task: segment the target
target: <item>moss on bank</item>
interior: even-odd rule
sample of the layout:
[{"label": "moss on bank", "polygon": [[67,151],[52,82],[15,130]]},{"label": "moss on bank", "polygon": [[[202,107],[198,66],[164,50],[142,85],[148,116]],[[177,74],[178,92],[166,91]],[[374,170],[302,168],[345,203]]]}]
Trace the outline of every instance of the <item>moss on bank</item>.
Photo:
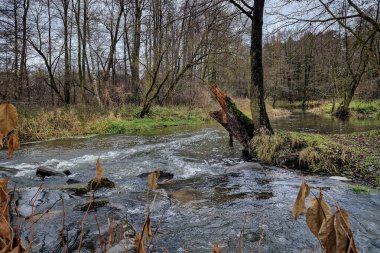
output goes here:
[{"label": "moss on bank", "polygon": [[[259,159],[267,163],[303,170],[312,173],[320,173],[324,174],[346,176],[359,181],[363,181],[373,186],[380,187],[380,145],[376,144],[380,139],[380,131],[374,131],[358,134],[336,135],[322,135],[305,133],[289,132],[284,132],[280,131],[271,136],[265,135],[259,135],[254,137],[252,141],[252,148]],[[365,146],[362,142],[373,143],[374,145]]]}]

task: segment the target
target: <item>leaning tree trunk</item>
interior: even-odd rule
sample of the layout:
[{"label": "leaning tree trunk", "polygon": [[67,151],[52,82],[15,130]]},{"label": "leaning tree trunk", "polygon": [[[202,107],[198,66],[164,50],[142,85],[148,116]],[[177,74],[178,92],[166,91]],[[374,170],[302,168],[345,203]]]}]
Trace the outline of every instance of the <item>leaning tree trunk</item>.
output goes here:
[{"label": "leaning tree trunk", "polygon": [[250,154],[250,143],[254,133],[254,126],[253,121],[238,109],[232,99],[229,97],[221,90],[215,85],[210,88],[213,95],[219,103],[221,107],[221,110],[212,112],[210,112],[210,116],[223,126],[234,138],[240,142],[243,147],[243,151]]}]

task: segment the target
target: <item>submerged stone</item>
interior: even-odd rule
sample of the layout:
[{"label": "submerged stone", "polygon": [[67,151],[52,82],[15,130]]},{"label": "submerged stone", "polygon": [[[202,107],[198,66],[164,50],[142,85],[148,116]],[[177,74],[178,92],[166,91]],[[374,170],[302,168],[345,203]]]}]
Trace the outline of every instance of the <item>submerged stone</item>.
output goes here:
[{"label": "submerged stone", "polygon": [[353,181],[350,179],[345,177],[339,176],[330,176],[332,177],[328,177],[331,179],[341,181]]},{"label": "submerged stone", "polygon": [[106,198],[98,198],[100,199],[95,199],[92,201],[87,202],[84,206],[82,206],[79,208],[81,211],[94,210],[98,208],[106,206],[109,202],[110,201]]},{"label": "submerged stone", "polygon": [[[174,174],[164,171],[160,171],[160,174],[158,179],[161,180],[169,179],[173,179],[174,175]],[[147,176],[153,172],[146,172],[148,173],[143,173],[139,175],[137,176],[141,178],[149,177]]]},{"label": "submerged stone", "polygon": [[50,167],[44,166],[39,166],[36,171],[36,175],[41,177],[43,178],[47,176],[66,176],[71,174],[72,173],[68,170],[63,171],[65,172],[59,171],[58,171]]},{"label": "submerged stone", "polygon": [[87,184],[81,183],[71,183],[73,184],[61,185],[54,186],[50,186],[47,188],[54,190],[62,190],[71,191],[78,195],[81,195],[86,193],[89,192],[89,189]]},{"label": "submerged stone", "polygon": [[262,170],[263,168],[263,167],[260,163],[252,162],[243,162],[245,163],[240,163],[229,167],[227,168],[227,172],[235,172],[241,170]]},{"label": "submerged stone", "polygon": [[88,184],[88,188],[92,190],[95,190],[101,188],[115,188],[115,183],[108,179],[108,178],[103,177],[99,179],[95,178],[91,179]]},{"label": "submerged stone", "polygon": [[74,179],[71,178],[67,180],[66,183],[69,184],[77,184],[82,183],[78,180]]}]

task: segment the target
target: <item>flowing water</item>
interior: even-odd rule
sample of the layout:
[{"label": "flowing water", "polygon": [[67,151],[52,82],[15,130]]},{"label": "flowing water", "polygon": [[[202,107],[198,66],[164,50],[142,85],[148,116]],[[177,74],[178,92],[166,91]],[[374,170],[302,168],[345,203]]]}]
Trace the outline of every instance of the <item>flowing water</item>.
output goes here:
[{"label": "flowing water", "polygon": [[[133,229],[127,229],[126,223],[132,225],[135,230],[140,231],[146,215],[147,191],[147,180],[137,175],[159,169],[174,174],[173,180],[160,183],[151,216],[153,232],[158,228],[151,248],[161,253],[163,246],[171,252],[210,252],[212,243],[219,243],[225,253],[229,246],[234,253],[239,246],[247,252],[257,252],[261,234],[261,252],[320,252],[319,244],[307,227],[304,216],[295,221],[291,214],[291,208],[298,192],[298,188],[303,177],[299,172],[268,166],[259,167],[252,169],[230,169],[233,165],[243,163],[239,146],[232,148],[228,146],[228,135],[220,128],[168,130],[161,134],[97,136],[89,138],[77,138],[49,141],[25,145],[17,152],[12,160],[0,163],[0,166],[13,169],[0,169],[4,173],[12,176],[11,187],[15,183],[20,191],[19,204],[22,217],[29,217],[32,211],[30,200],[35,196],[36,215],[51,207],[49,213],[41,217],[35,225],[33,252],[62,252],[61,243],[62,216],[64,218],[67,244],[70,253],[79,246],[81,232],[80,225],[85,213],[79,209],[91,197],[88,195],[80,196],[54,189],[54,185],[65,184],[67,177],[49,177],[44,180],[45,190],[40,194],[36,194],[38,187],[42,183],[41,179],[35,176],[35,169],[39,166],[48,166],[62,171],[68,168],[73,174],[68,177],[83,182],[88,182],[95,174],[96,158],[101,157],[104,175],[116,183],[116,189],[96,191],[96,196],[110,199],[106,206],[97,209],[96,216],[91,211],[84,224],[83,252],[91,252],[100,240],[99,235],[109,230],[108,219],[117,221],[118,225],[113,235],[111,252],[123,252],[120,241],[123,237],[123,232],[127,230],[123,243],[128,244],[128,234],[133,237]],[[368,193],[354,193],[352,184],[320,176],[303,176],[310,185],[323,188],[329,200],[339,201],[340,205],[349,212],[352,227],[358,248],[363,252],[380,252],[380,191],[372,190]],[[30,240],[30,225],[26,219],[22,226],[24,242]],[[61,212],[64,199],[65,213]],[[318,193],[318,189],[312,188],[313,192]]]}]

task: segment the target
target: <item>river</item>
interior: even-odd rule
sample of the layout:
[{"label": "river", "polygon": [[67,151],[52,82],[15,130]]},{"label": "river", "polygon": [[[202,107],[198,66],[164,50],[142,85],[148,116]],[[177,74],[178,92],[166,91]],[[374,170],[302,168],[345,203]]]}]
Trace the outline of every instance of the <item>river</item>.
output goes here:
[{"label": "river", "polygon": [[[11,161],[0,161],[0,166],[10,168],[1,172],[11,176],[11,187],[15,184],[20,191],[20,202],[21,215],[27,217],[31,212],[30,201],[43,181],[35,175],[35,169],[39,166],[48,166],[61,171],[69,169],[73,174],[68,177],[86,183],[95,175],[96,158],[101,157],[104,175],[116,183],[116,189],[96,191],[95,196],[109,199],[107,206],[97,209],[96,217],[91,213],[84,224],[84,238],[82,252],[92,252],[99,240],[99,233],[104,234],[109,228],[108,223],[109,219],[117,221],[119,225],[124,224],[118,231],[125,231],[127,222],[137,231],[141,231],[146,212],[147,188],[147,180],[137,175],[158,169],[174,174],[173,180],[159,184],[157,195],[151,216],[153,231],[158,227],[151,249],[161,252],[164,247],[170,252],[210,252],[212,243],[218,243],[225,253],[230,246],[232,252],[236,252],[239,242],[245,252],[258,252],[260,234],[264,236],[261,245],[261,252],[320,252],[319,244],[307,227],[304,216],[295,221],[291,214],[291,208],[298,192],[298,188],[303,177],[311,186],[324,188],[326,197],[339,202],[341,207],[348,211],[357,245],[362,252],[380,252],[380,191],[372,190],[368,193],[356,193],[352,190],[353,184],[334,180],[328,177],[303,175],[298,172],[264,165],[260,168],[231,170],[230,167],[243,162],[239,146],[228,147],[228,136],[222,128],[208,127],[189,129],[183,128],[168,129],[164,131],[137,135],[114,135],[64,139],[23,145]],[[54,204],[49,214],[38,220],[34,227],[35,233],[33,246],[34,252],[61,252],[62,204],[61,197],[65,200],[65,227],[69,253],[78,247],[81,231],[80,226],[84,213],[79,207],[89,199],[90,195],[78,196],[72,193],[48,188],[61,184],[65,184],[68,178],[62,177],[47,177],[44,182],[45,191],[37,196],[35,213],[43,212]],[[127,241],[128,236],[120,243],[123,238],[119,233],[112,241],[111,252],[123,252],[121,245]],[[28,220],[24,220],[22,227],[24,243],[28,242],[30,227]],[[312,192],[318,193],[317,189],[313,187]]]}]

